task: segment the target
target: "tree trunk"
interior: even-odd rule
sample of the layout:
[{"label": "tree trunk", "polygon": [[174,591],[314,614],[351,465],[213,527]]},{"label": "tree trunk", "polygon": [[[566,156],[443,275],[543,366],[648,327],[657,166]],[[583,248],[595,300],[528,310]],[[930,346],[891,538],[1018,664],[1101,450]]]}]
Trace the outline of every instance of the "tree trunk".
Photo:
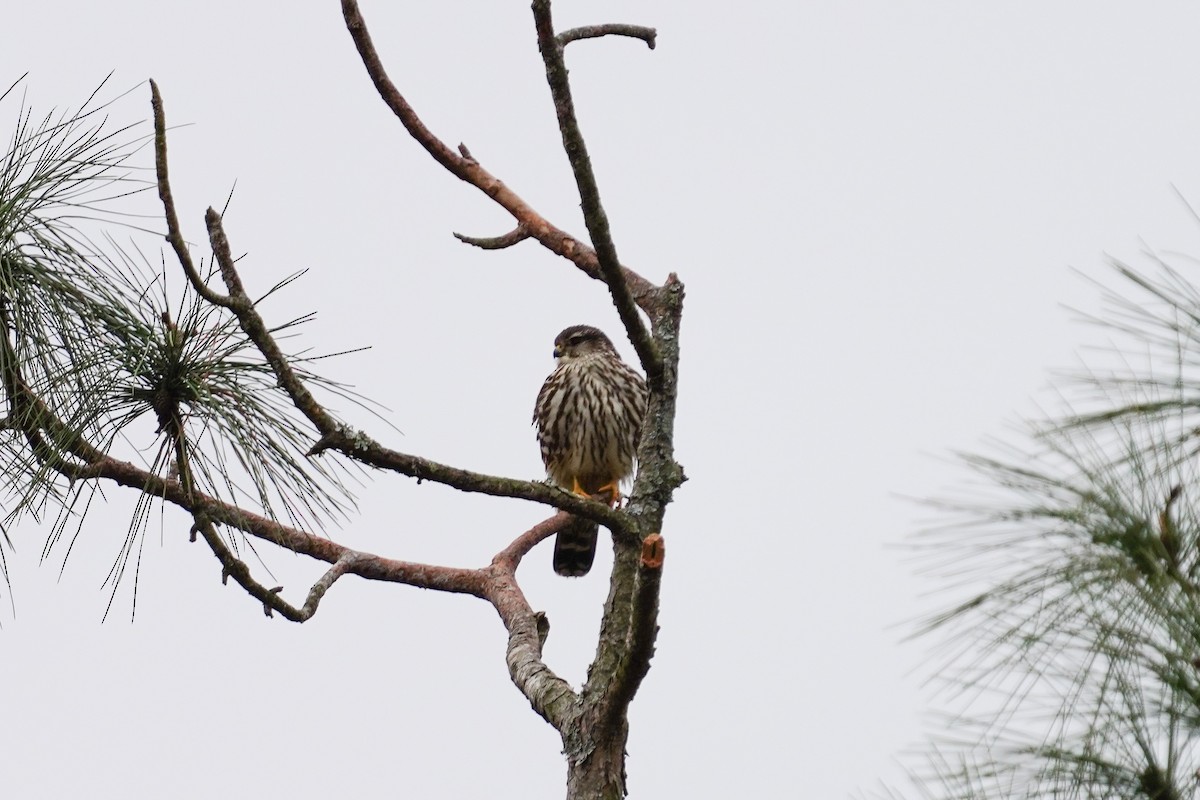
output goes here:
[{"label": "tree trunk", "polygon": [[567,800],[623,800],[626,795],[625,757],[628,734],[628,723],[623,717],[620,723],[602,731],[591,728],[585,721],[570,735],[564,737],[564,749],[568,763]]}]

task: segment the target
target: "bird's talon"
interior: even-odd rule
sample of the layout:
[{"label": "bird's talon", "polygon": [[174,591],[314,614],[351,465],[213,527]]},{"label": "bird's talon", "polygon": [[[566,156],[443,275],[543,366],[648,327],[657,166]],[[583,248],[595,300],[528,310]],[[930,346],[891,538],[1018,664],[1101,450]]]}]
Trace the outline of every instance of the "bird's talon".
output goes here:
[{"label": "bird's talon", "polygon": [[616,480],[602,486],[597,490],[597,494],[608,493],[608,505],[615,508],[619,503],[621,499],[618,482]]}]

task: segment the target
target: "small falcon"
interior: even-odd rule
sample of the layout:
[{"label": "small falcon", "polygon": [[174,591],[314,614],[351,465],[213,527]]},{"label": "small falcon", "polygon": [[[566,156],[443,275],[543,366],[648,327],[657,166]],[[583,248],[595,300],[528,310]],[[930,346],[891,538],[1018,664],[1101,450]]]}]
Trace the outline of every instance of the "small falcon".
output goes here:
[{"label": "small falcon", "polygon": [[[548,478],[556,485],[586,498],[598,495],[614,506],[620,499],[619,483],[632,475],[648,397],[645,380],[621,359],[609,338],[601,330],[583,324],[565,328],[555,339],[554,354],[558,364],[538,393],[533,418]],[[566,576],[583,576],[591,569],[597,546],[598,523],[582,519],[575,519],[556,536],[553,558],[554,572]]]}]

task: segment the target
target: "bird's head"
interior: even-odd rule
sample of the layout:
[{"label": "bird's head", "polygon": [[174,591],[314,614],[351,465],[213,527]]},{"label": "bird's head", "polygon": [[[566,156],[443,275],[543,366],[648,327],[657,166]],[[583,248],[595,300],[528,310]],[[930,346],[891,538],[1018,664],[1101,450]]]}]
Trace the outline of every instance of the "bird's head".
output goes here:
[{"label": "bird's head", "polygon": [[554,357],[561,363],[596,353],[614,353],[615,349],[612,343],[604,333],[595,327],[584,325],[575,325],[565,329],[556,337],[554,345]]}]

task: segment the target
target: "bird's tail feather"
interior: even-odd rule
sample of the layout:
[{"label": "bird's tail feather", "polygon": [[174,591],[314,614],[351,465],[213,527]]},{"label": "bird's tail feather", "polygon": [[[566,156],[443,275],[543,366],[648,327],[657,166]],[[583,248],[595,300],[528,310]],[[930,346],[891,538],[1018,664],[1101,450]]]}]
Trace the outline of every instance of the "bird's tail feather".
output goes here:
[{"label": "bird's tail feather", "polygon": [[554,571],[560,575],[572,577],[584,576],[591,569],[596,553],[598,538],[598,524],[592,521],[580,518],[574,518],[556,536],[552,562]]}]

